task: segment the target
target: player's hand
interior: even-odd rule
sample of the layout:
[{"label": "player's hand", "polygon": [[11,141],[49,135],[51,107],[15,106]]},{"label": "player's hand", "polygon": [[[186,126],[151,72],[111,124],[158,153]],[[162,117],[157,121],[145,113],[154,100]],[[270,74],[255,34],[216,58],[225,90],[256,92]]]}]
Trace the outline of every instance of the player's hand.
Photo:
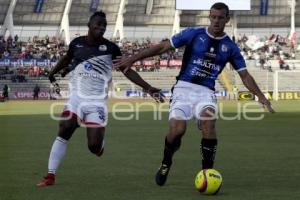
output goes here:
[{"label": "player's hand", "polygon": [[271,113],[275,113],[275,111],[272,106],[269,100],[263,96],[261,99],[260,97],[258,101],[263,105],[264,109],[265,108]]},{"label": "player's hand", "polygon": [[119,69],[124,73],[125,73],[130,69],[134,62],[131,57],[117,57],[117,58],[113,60],[113,67],[117,69]]},{"label": "player's hand", "polygon": [[58,83],[57,82],[53,82],[52,84],[54,88],[55,94],[56,92],[59,96],[60,94],[60,87]]},{"label": "player's hand", "polygon": [[155,88],[156,87],[151,87],[147,90],[145,91],[158,103],[164,103],[165,101],[165,96],[162,92],[161,89]]},{"label": "player's hand", "polygon": [[55,75],[50,73],[48,77],[51,83],[52,83],[56,82],[56,80],[54,76]]}]

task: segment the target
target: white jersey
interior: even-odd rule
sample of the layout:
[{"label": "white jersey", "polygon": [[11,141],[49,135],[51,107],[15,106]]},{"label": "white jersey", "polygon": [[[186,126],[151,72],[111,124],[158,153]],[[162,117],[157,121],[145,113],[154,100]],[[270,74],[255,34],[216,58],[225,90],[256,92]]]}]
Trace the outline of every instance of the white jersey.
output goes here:
[{"label": "white jersey", "polygon": [[105,39],[97,44],[92,45],[88,45],[86,41],[86,37],[82,36],[75,39],[70,43],[69,49],[67,54],[73,59],[70,68],[71,69],[70,76],[70,81],[69,85],[70,91],[70,96],[76,96],[82,99],[89,100],[104,100],[107,98],[109,85],[112,79],[112,71],[113,65],[112,60],[121,55],[119,47],[115,44]]},{"label": "white jersey", "polygon": [[111,55],[102,55],[104,56],[99,56],[91,58],[77,65],[75,69],[70,73],[70,84],[69,82],[70,94],[72,95],[76,94],[78,96],[82,98],[93,99],[107,99],[108,89],[109,85],[112,79],[112,60]]}]

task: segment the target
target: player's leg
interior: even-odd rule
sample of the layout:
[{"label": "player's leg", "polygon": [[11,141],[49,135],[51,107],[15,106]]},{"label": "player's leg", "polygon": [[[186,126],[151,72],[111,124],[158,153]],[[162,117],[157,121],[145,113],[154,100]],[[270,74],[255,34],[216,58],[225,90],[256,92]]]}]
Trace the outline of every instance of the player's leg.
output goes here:
[{"label": "player's leg", "polygon": [[63,113],[63,117],[64,116],[70,119],[65,120],[61,120],[59,124],[59,128],[58,135],[53,144],[51,150],[49,158],[48,168],[48,172],[56,175],[56,171],[61,161],[65,155],[67,147],[68,140],[71,138],[74,132],[79,126],[78,121],[78,117],[74,114],[70,114],[70,116],[69,117],[69,113]]},{"label": "player's leg", "polygon": [[216,97],[213,91],[205,87],[200,86],[198,89],[199,98],[195,99],[194,116],[197,120],[198,127],[202,132],[202,136],[201,145],[200,149],[202,157],[202,168],[205,169],[209,168],[213,168],[214,162],[217,146],[217,141],[216,128],[215,126],[216,122],[217,102]]},{"label": "player's leg", "polygon": [[58,135],[55,140],[52,146],[49,157],[48,164],[48,172],[44,179],[37,184],[37,186],[42,187],[53,185],[55,181],[55,175],[61,161],[64,157],[67,149],[67,145],[68,141],[71,137],[74,132],[79,125],[78,122],[78,117],[73,113],[68,112],[70,111],[63,111],[65,112],[61,115],[67,119],[65,120],[61,120],[59,124],[59,128]]},{"label": "player's leg", "polygon": [[107,121],[108,115],[106,102],[95,102],[91,103],[86,104],[84,107],[85,112],[87,113],[84,119],[87,130],[88,147],[90,151],[94,154],[98,156],[102,156],[104,149],[104,140],[105,128],[107,124]]},{"label": "player's leg", "polygon": [[165,184],[170,168],[172,164],[172,159],[175,152],[180,148],[182,136],[185,134],[186,128],[186,121],[192,118],[192,108],[189,97],[189,92],[190,92],[189,88],[183,87],[177,87],[175,86],[171,100],[170,104],[169,119],[169,132],[165,138],[164,155],[161,165],[159,169],[156,174],[156,183],[161,186]]},{"label": "player's leg", "polygon": [[104,148],[104,143],[105,127],[100,127],[94,126],[96,127],[90,126],[92,127],[87,127],[87,131],[88,147],[91,153],[96,154],[94,155],[100,156],[103,154]]},{"label": "player's leg", "polygon": [[180,120],[173,118],[172,117],[169,121],[169,132],[166,137],[165,140],[165,144],[164,148],[163,159],[160,167],[156,174],[156,183],[161,186],[164,185],[167,179],[168,174],[172,164],[172,159],[174,154],[180,147],[181,143],[181,139],[185,133],[186,129],[186,120]]},{"label": "player's leg", "polygon": [[204,169],[213,168],[214,162],[217,147],[217,143],[216,126],[215,128],[216,121],[215,112],[215,108],[211,106],[207,106],[209,107],[204,108],[201,113],[200,120],[198,126],[202,131],[201,151],[202,159],[202,168]]},{"label": "player's leg", "polygon": [[167,165],[171,165],[172,163],[172,158],[174,154],[180,147],[181,143],[181,139],[185,133],[186,129],[186,120],[180,120],[172,118],[169,122],[169,131],[167,135],[166,136],[165,140],[164,155],[162,163]]}]

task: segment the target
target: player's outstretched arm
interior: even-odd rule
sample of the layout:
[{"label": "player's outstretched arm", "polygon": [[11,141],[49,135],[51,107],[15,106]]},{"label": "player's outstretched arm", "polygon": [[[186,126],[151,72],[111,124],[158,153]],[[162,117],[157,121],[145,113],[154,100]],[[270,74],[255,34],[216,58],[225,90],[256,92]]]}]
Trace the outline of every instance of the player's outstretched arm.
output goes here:
[{"label": "player's outstretched arm", "polygon": [[130,57],[122,58],[118,58],[114,60],[114,66],[115,68],[124,69],[123,71],[125,72],[137,61],[146,58],[154,56],[159,55],[173,48],[169,40],[165,41],[163,41],[157,45],[154,46],[150,48],[142,50],[142,51],[137,54],[133,55]]},{"label": "player's outstretched arm", "polygon": [[131,69],[128,69],[125,73],[123,70],[123,73],[129,80],[143,88],[143,90],[149,94],[156,102],[160,102],[163,103],[164,101],[164,97],[166,97],[162,94],[160,89],[153,87],[144,80],[141,77],[137,72]]},{"label": "player's outstretched arm", "polygon": [[67,55],[64,55],[58,62],[54,68],[53,68],[49,74],[49,79],[51,83],[55,82],[56,81],[54,75],[63,69],[66,69],[71,62],[72,59]]},{"label": "player's outstretched arm", "polygon": [[242,80],[244,85],[246,86],[248,90],[258,97],[259,102],[265,107],[267,108],[270,113],[275,113],[275,111],[272,107],[271,103],[270,102],[261,91],[258,86],[254,79],[249,73],[247,70],[243,70],[238,72]]},{"label": "player's outstretched arm", "polygon": [[56,93],[60,95],[60,87],[58,83],[57,83],[55,78],[54,75],[63,69],[67,69],[67,68],[70,63],[72,59],[67,55],[64,56],[60,59],[56,65],[51,71],[49,74],[49,77],[48,77],[50,81],[53,86]]}]

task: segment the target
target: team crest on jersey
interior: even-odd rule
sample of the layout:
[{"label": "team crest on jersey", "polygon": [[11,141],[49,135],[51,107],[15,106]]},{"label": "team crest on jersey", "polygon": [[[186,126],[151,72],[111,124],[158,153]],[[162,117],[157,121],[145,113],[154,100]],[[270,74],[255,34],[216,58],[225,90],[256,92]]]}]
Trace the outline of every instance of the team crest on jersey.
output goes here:
[{"label": "team crest on jersey", "polygon": [[86,63],[84,66],[84,68],[88,71],[92,70],[93,69],[93,65],[90,63]]},{"label": "team crest on jersey", "polygon": [[107,50],[107,46],[105,45],[100,45],[99,47],[99,51],[106,51]]},{"label": "team crest on jersey", "polygon": [[226,45],[222,44],[221,49],[222,52],[228,52],[228,47]]}]

